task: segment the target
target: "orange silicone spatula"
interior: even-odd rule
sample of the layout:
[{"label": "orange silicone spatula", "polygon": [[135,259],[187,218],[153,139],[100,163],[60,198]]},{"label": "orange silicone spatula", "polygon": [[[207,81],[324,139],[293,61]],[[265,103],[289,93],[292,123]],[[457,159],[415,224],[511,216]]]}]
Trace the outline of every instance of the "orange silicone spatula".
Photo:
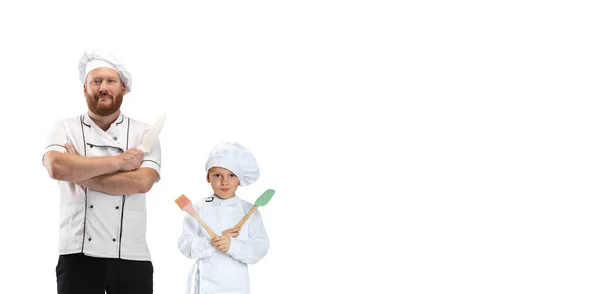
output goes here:
[{"label": "orange silicone spatula", "polygon": [[217,234],[212,230],[210,228],[200,217],[193,207],[191,202],[186,196],[182,194],[182,195],[178,197],[175,201],[180,208],[182,210],[183,210],[187,212],[197,220],[208,233],[210,235],[211,239],[217,236]]}]

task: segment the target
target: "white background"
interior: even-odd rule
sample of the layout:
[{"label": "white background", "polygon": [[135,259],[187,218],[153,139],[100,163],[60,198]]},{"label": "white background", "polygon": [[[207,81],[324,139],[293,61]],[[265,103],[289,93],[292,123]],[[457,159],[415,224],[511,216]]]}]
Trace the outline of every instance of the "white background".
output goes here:
[{"label": "white background", "polygon": [[600,293],[599,166],[600,11],[593,1],[304,1],[147,1],[135,5],[125,1],[7,1],[0,5],[0,78],[2,106],[1,232],[0,285],[2,293],[55,293],[58,223],[58,186],[47,175],[40,162],[49,124],[57,119],[80,115],[87,110],[77,74],[77,63],[86,46],[111,49],[133,74],[132,92],[124,97],[123,113],[150,124],[165,110],[169,115],[160,137],[163,154],[162,179],[148,195],[148,239],[155,269],[155,294],[183,293],[192,261],[183,257],[176,246],[184,214],[173,201],[183,193],[196,200],[211,192],[202,167],[210,150],[217,142],[238,140],[258,157],[262,175],[257,184],[238,190],[241,197],[252,202],[268,187],[277,191],[269,205],[261,209],[272,246],[265,259],[250,267],[252,293]]}]

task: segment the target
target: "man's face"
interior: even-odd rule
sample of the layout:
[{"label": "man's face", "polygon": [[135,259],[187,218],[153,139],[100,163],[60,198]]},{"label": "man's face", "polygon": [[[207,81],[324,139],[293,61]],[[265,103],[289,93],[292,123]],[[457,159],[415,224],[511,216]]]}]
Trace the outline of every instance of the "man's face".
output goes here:
[{"label": "man's face", "polygon": [[84,95],[85,95],[89,110],[93,113],[100,116],[107,116],[114,113],[120,109],[125,91],[125,86],[121,81],[119,74],[116,70],[109,68],[98,68],[89,72],[84,85]]},{"label": "man's face", "polygon": [[209,170],[207,176],[207,180],[211,185],[214,192],[219,198],[224,199],[228,199],[233,197],[238,187],[240,182],[236,175],[227,169],[219,167],[214,167]]}]

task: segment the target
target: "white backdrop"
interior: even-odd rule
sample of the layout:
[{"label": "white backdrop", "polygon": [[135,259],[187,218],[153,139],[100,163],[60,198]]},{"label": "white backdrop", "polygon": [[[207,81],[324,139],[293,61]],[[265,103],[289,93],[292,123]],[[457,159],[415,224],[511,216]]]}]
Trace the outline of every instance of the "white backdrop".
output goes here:
[{"label": "white backdrop", "polygon": [[184,293],[187,274],[193,262],[180,254],[176,246],[184,214],[173,201],[183,193],[196,200],[211,192],[202,168],[209,151],[216,143],[235,139],[250,149],[257,157],[263,174],[256,184],[239,190],[239,195],[252,203],[267,187],[277,191],[269,205],[261,209],[272,246],[264,260],[250,267],[252,293],[505,293],[598,293],[600,272],[598,94],[600,75],[599,8],[591,1],[172,1],[163,2],[7,1],[0,5],[0,80],[2,99],[2,178],[0,285],[2,293],[55,293],[58,222],[58,188],[40,164],[49,123],[86,112],[86,105],[77,76],[77,63],[86,46],[111,49],[133,74],[132,92],[124,97],[123,113],[150,124],[165,110],[169,115],[160,137],[163,154],[162,179],[148,195],[148,239],[155,269],[155,294]]}]

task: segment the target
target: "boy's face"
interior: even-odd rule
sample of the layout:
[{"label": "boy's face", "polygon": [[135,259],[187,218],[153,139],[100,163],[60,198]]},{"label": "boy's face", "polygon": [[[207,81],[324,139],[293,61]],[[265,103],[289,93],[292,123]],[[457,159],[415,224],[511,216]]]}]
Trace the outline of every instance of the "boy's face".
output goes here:
[{"label": "boy's face", "polygon": [[211,185],[215,195],[222,199],[228,199],[233,197],[238,187],[240,182],[236,175],[227,169],[219,167],[214,167],[209,170],[207,176],[207,180]]}]

